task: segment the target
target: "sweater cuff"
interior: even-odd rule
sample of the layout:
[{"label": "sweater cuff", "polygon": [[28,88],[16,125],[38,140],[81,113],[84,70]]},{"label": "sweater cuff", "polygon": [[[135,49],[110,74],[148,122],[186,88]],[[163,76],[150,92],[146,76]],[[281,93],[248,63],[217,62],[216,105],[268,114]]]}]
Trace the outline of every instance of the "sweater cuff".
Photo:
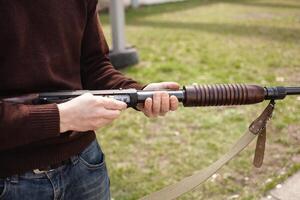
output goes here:
[{"label": "sweater cuff", "polygon": [[46,104],[44,105],[37,105],[31,106],[33,105],[28,105],[29,116],[33,132],[38,132],[44,136],[37,136],[39,137],[46,138],[59,136],[60,130],[60,124],[59,113],[58,108],[56,104]]}]

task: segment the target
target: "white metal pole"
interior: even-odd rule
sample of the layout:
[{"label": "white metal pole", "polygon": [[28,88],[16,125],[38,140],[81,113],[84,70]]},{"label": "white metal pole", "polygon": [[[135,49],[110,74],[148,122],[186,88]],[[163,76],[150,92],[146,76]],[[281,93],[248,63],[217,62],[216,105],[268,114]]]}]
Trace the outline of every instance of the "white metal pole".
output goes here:
[{"label": "white metal pole", "polygon": [[117,68],[122,68],[139,63],[139,59],[137,51],[135,48],[126,46],[125,33],[125,8],[123,0],[110,0],[110,15],[112,35],[112,51],[110,51],[110,58],[113,65]]},{"label": "white metal pole", "polygon": [[123,0],[111,0],[110,7],[110,16],[112,31],[112,38],[113,52],[121,52],[125,50],[126,43],[125,38],[125,23],[124,8],[124,4]]}]

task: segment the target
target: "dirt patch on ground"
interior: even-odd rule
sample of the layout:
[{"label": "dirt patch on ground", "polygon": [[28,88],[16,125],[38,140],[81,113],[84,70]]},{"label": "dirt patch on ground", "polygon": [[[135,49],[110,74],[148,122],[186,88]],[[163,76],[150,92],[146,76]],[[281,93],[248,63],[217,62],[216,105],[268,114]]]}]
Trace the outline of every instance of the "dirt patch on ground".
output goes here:
[{"label": "dirt patch on ground", "polygon": [[296,163],[300,163],[300,155],[296,155],[292,157],[292,161]]},{"label": "dirt patch on ground", "polygon": [[288,133],[292,140],[296,140],[299,144],[300,142],[300,125],[294,124],[296,125],[289,125],[288,128]]},{"label": "dirt patch on ground", "polygon": [[252,12],[250,13],[245,13],[235,16],[235,19],[250,20],[248,19],[261,20],[266,20],[270,19],[270,20],[275,18],[279,18],[280,16],[270,13],[262,12]]},{"label": "dirt patch on ground", "polygon": [[276,81],[289,84],[295,84],[299,85],[300,83],[300,65],[299,68],[289,69],[284,67],[276,70],[275,73],[276,77]]}]

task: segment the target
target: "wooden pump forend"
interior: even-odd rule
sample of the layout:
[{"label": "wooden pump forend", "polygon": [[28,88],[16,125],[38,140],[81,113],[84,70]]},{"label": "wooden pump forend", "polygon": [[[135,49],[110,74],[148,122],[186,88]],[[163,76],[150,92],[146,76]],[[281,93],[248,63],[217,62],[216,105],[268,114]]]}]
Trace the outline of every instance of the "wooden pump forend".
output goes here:
[{"label": "wooden pump forend", "polygon": [[225,84],[203,85],[199,85],[195,84],[190,86],[184,86],[183,90],[184,96],[182,101],[184,106],[188,107],[205,106],[213,106],[236,105],[242,105],[259,103],[265,100],[277,100],[284,99],[288,95],[300,95],[300,87],[262,87],[257,85],[235,84]]},{"label": "wooden pump forend", "polygon": [[261,102],[265,100],[265,95],[266,93],[264,87],[259,86],[255,85],[235,84],[215,84],[213,85],[198,85],[184,86],[183,90],[184,90],[185,94],[183,104],[185,107],[204,106],[215,106],[234,105],[238,105],[253,104]]}]

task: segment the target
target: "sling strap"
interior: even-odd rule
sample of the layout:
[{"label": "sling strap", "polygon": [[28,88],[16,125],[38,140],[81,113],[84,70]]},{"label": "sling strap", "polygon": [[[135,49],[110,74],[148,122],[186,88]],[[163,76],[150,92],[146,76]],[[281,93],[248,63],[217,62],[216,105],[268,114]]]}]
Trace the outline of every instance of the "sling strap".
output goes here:
[{"label": "sling strap", "polygon": [[166,187],[159,191],[153,193],[149,195],[142,198],[142,200],[170,200],[175,199],[184,194],[192,190],[196,187],[203,183],[213,175],[226,164],[245,148],[258,136],[255,156],[254,160],[254,164],[256,167],[260,167],[263,161],[265,144],[266,138],[266,126],[268,121],[272,116],[273,111],[276,103],[272,100],[262,113],[257,119],[253,121],[248,130],[235,144],[231,149],[231,150],[224,155],[218,160],[212,164],[208,167],[198,172],[191,176],[187,177],[176,183],[172,185]]}]

